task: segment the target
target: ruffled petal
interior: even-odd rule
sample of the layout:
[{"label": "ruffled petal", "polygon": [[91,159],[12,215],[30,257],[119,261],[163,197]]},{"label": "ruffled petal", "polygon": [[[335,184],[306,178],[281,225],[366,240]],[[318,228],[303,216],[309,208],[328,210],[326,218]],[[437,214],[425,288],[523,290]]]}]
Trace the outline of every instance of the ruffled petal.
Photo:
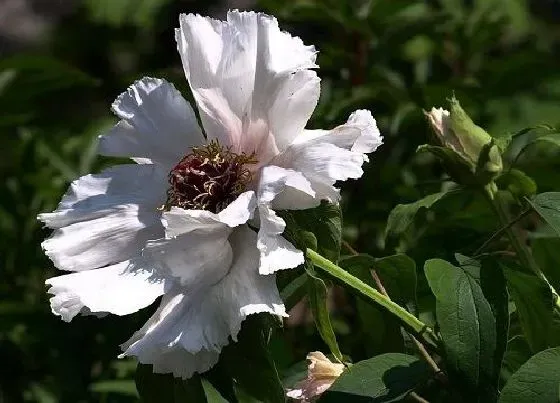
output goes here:
[{"label": "ruffled petal", "polygon": [[157,261],[162,271],[178,279],[185,288],[189,290],[198,288],[216,283],[227,273],[233,258],[233,252],[228,240],[232,228],[245,223],[252,217],[256,204],[255,192],[250,191],[242,194],[225,209],[217,214],[202,210],[186,210],[178,208],[174,208],[163,214],[163,219],[166,230],[165,238],[149,242],[143,252],[144,255]]},{"label": "ruffled petal", "polygon": [[257,264],[258,252],[254,246],[257,235],[246,226],[241,226],[233,231],[230,240],[234,254],[232,263],[226,275],[216,284],[193,287],[190,292],[182,287],[176,288],[163,297],[160,308],[149,320],[128,342],[123,345],[124,355],[137,356],[140,362],[154,364],[155,372],[171,372],[176,376],[189,377],[195,372],[202,372],[210,368],[215,362],[216,356],[228,342],[229,337],[235,340],[244,319],[247,315],[260,312],[267,312],[285,317],[285,310],[277,290],[274,276],[262,276],[258,274]]},{"label": "ruffled petal", "polygon": [[231,229],[222,224],[222,228],[214,228],[213,230],[191,231],[169,239],[164,238],[148,242],[143,252],[143,256],[156,262],[161,272],[175,278],[190,292],[194,292],[202,287],[206,287],[216,283],[226,274],[233,259],[233,252],[228,240]]},{"label": "ruffled petal", "polygon": [[45,252],[59,269],[74,271],[94,269],[126,260],[139,255],[147,240],[163,237],[163,228],[160,218],[162,213],[158,209],[166,200],[166,173],[154,165],[120,165],[108,169],[98,174],[84,176],[73,182],[56,210],[51,213],[40,214],[38,218],[51,228],[55,229],[51,237],[41,244]]},{"label": "ruffled petal", "polygon": [[124,315],[132,313],[153,303],[155,299],[165,292],[166,284],[166,279],[162,277],[141,259],[136,259],[101,268],[54,277],[47,280],[45,284],[50,285],[48,292],[54,296],[50,299],[52,312],[62,317],[64,321],[69,321],[80,312],[85,310],[89,313],[100,313],[107,312],[119,315]]},{"label": "ruffled petal", "polygon": [[301,172],[310,182],[315,194],[316,201],[324,199],[334,203],[339,201],[339,191],[334,186],[335,182],[361,177],[363,173],[362,166],[368,159],[366,153],[374,152],[383,141],[371,112],[364,110],[358,110],[351,115],[346,124],[337,127],[329,131],[321,130],[306,131],[294,141],[286,151],[276,157],[272,163]]},{"label": "ruffled petal", "polygon": [[180,16],[180,28],[176,30],[176,38],[184,69],[199,108],[203,125],[210,139],[218,139],[225,144],[231,145],[236,152],[256,152],[259,162],[265,162],[289,145],[304,127],[316,105],[320,91],[319,80],[316,74],[308,69],[315,68],[316,51],[312,46],[305,46],[300,39],[279,30],[277,19],[261,13],[230,11],[225,22],[192,14]]},{"label": "ruffled petal", "polygon": [[99,137],[99,153],[108,156],[131,157],[141,162],[152,162],[162,164],[168,168],[174,166],[186,154],[190,152],[191,147],[200,145],[204,140],[192,108],[173,85],[164,80],[147,77],[137,81],[116,99],[112,106],[113,111],[121,120],[106,134]]},{"label": "ruffled petal", "polygon": [[234,341],[245,317],[251,314],[265,312],[280,316],[287,316],[285,309],[277,288],[275,275],[264,276],[259,274],[258,265],[259,250],[254,246],[257,240],[257,234],[246,226],[241,226],[234,230],[229,240],[236,255],[229,273],[213,290],[218,300],[223,302],[220,307],[226,314],[232,337]]},{"label": "ruffled petal", "polygon": [[285,221],[277,215],[271,207],[271,202],[284,193],[289,192],[285,200],[288,205],[291,196],[305,203],[314,201],[315,194],[308,180],[299,172],[275,166],[267,166],[262,170],[258,193],[258,202],[260,225],[257,244],[260,254],[259,272],[264,275],[270,274],[283,269],[294,268],[304,262],[303,252],[299,250],[282,236],[286,225]]},{"label": "ruffled petal", "polygon": [[151,364],[153,367],[153,372],[163,374],[172,373],[176,378],[188,379],[195,373],[202,373],[212,368],[219,361],[219,352],[213,351],[202,350],[198,352],[194,353],[189,352],[180,347],[176,348],[168,348],[164,346],[154,346],[154,348],[145,350],[138,357],[138,361],[144,364]]}]

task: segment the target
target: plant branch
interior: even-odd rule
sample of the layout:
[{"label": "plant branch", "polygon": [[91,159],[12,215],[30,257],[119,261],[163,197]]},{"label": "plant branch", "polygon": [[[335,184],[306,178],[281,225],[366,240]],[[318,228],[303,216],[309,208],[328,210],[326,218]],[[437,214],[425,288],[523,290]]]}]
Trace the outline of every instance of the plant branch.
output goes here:
[{"label": "plant branch", "polygon": [[422,336],[425,341],[435,347],[438,345],[438,340],[432,329],[409,312],[386,296],[322,256],[309,248],[305,251],[307,256],[313,264],[333,276],[360,293],[364,297],[382,307],[403,322],[418,335]]},{"label": "plant branch", "polygon": [[555,309],[560,312],[560,297],[556,291],[546,278],[536,263],[532,255],[526,246],[522,242],[516,233],[514,226],[514,223],[510,224],[511,220],[503,199],[497,191],[487,187],[484,192],[486,198],[499,220],[502,224],[511,244],[515,251],[518,258],[523,265],[531,270],[536,275],[543,280],[549,285],[555,301]]},{"label": "plant branch", "polygon": [[419,395],[416,392],[412,391],[414,392],[410,392],[409,395],[412,399],[420,403],[430,403],[430,402]]},{"label": "plant branch", "polygon": [[[428,352],[422,343],[413,335],[409,333],[409,334],[417,349],[423,358],[430,366],[436,374],[443,374],[443,373],[435,361]],[[379,276],[373,267],[370,271],[379,290],[379,291],[389,299],[391,299],[387,292],[383,285]],[[360,254],[347,242],[343,240],[342,243],[354,256]]]},{"label": "plant branch", "polygon": [[511,227],[520,220],[532,212],[532,209],[527,209],[521,213],[516,217],[510,221],[504,226],[499,229],[488,239],[472,254],[478,255],[493,241],[500,236]]}]

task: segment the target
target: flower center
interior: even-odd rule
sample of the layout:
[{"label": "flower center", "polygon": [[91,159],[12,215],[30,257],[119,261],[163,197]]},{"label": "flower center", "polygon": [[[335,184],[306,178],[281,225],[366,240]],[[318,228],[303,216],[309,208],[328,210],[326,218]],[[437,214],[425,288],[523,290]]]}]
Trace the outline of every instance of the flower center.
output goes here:
[{"label": "flower center", "polygon": [[170,188],[167,193],[166,210],[173,206],[185,209],[197,209],[206,210],[216,213],[222,210],[242,193],[251,180],[251,172],[245,165],[257,163],[253,155],[235,154],[229,148],[225,148],[216,141],[212,141],[203,147],[193,147],[192,152],[184,157],[170,172],[169,177]]}]

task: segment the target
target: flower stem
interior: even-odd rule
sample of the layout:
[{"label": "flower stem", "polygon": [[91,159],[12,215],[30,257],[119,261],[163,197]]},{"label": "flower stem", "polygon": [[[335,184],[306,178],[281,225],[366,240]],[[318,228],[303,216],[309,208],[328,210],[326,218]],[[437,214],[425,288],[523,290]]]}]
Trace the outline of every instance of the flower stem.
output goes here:
[{"label": "flower stem", "polygon": [[381,293],[314,251],[308,248],[306,252],[307,257],[313,262],[313,264],[346,284],[358,292],[369,300],[379,305],[395,316],[410,328],[416,334],[422,337],[426,342],[435,347],[438,345],[437,338],[432,329],[406,310]]},{"label": "flower stem", "polygon": [[[431,367],[436,375],[441,379],[445,377],[435,361],[428,352],[422,343],[413,335],[407,332],[411,338],[416,347],[420,354],[424,359]],[[375,282],[378,290],[389,299],[391,298],[383,285],[381,280],[375,269],[376,268],[371,268],[370,271]],[[348,249],[354,256],[359,254],[349,243],[342,239],[342,245]]]}]

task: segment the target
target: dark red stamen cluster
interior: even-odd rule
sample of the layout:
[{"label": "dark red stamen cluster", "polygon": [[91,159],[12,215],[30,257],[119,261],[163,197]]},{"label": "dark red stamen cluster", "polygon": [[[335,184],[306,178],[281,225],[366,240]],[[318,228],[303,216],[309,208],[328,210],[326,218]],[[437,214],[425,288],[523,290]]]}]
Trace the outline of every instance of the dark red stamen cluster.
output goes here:
[{"label": "dark red stamen cluster", "polygon": [[171,171],[169,175],[169,182],[171,186],[167,193],[166,209],[174,206],[186,209],[199,209],[206,210],[216,213],[222,210],[242,193],[251,179],[251,173],[245,165],[256,163],[253,156],[248,156],[244,154],[238,155],[223,147],[215,140],[205,146],[194,148],[192,153],[185,156]]}]

